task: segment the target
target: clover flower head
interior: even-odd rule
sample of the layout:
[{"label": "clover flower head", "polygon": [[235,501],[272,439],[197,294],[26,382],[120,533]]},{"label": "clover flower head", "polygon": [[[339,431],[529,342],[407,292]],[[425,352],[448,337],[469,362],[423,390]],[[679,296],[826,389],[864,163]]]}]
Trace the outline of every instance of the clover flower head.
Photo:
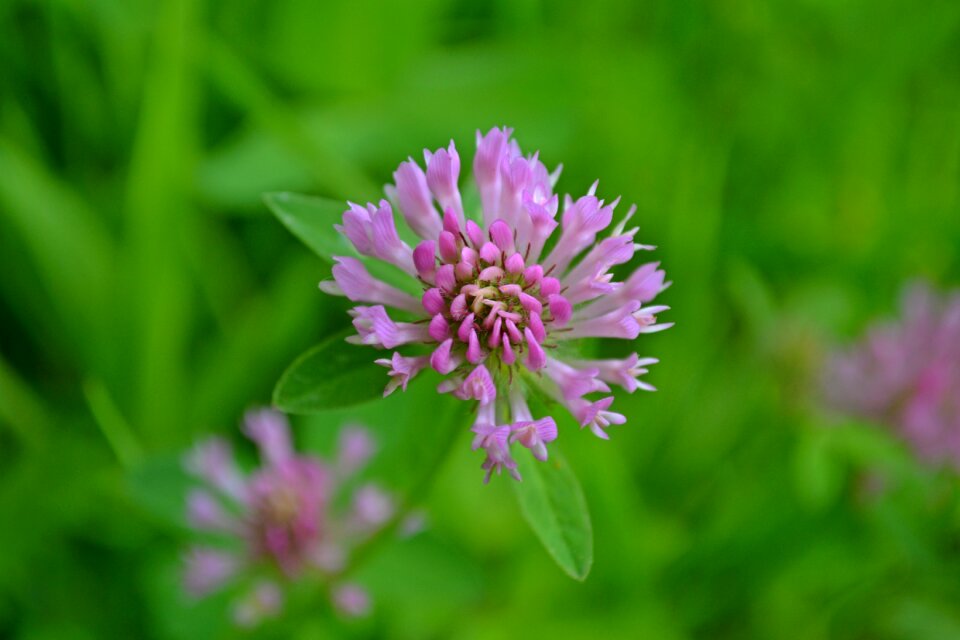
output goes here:
[{"label": "clover flower head", "polygon": [[[407,291],[374,278],[358,257],[336,257],[332,281],[321,283],[321,290],[361,303],[350,312],[357,334],[347,341],[387,350],[429,344],[430,354],[404,356],[399,352],[376,361],[390,370],[385,395],[402,388],[428,366],[446,377],[437,390],[478,404],[474,449],[484,449],[487,475],[505,470],[520,480],[509,446],[517,442],[542,460],[547,458],[546,445],[557,437],[555,420],[531,417],[524,390],[537,387],[566,408],[581,424],[603,439],[608,438],[607,427],[625,422],[623,415],[611,411],[610,383],[630,391],[654,389],[639,378],[658,360],[633,354],[624,359],[580,360],[569,357],[577,340],[592,338],[634,339],[673,326],[657,319],[669,307],[648,304],[669,285],[658,262],[643,264],[622,282],[615,279],[614,269],[632,260],[636,252],[654,249],[636,242],[637,228],[626,228],[637,208],[633,207],[614,225],[619,198],[609,203],[597,196],[597,182],[581,198],[560,197],[553,191],[561,169],[549,172],[537,154],[523,155],[507,127],[476,135],[477,150],[471,167],[480,203],[478,210],[469,210],[459,188],[461,161],[453,141],[447,148],[424,152],[425,169],[411,158],[401,163],[385,191],[390,199],[363,206],[350,203],[338,228],[362,257],[391,264],[409,277]],[[412,246],[403,240],[395,225],[394,205],[419,241]],[[402,314],[410,321],[395,321],[386,307]]]},{"label": "clover flower head", "polygon": [[[258,447],[262,465],[246,475],[239,468],[226,439],[214,438],[200,443],[185,457],[185,469],[204,484],[191,490],[187,498],[187,519],[191,527],[210,536],[217,544],[196,544],[185,553],[184,586],[189,594],[198,598],[217,590],[233,580],[253,580],[253,586],[234,604],[234,620],[240,626],[252,626],[281,611],[283,599],[283,583],[301,579],[310,574],[331,575],[343,568],[351,545],[371,535],[392,518],[395,510],[394,499],[373,484],[362,485],[355,491],[348,513],[335,512],[331,503],[342,482],[360,470],[373,452],[373,438],[360,427],[346,427],[341,433],[336,459],[329,463],[315,456],[299,455],[292,446],[288,422],[282,414],[269,410],[256,410],[246,414],[243,431]],[[350,602],[359,602],[362,589],[354,585],[338,585],[354,595]],[[366,607],[351,606],[343,612],[366,611]]]},{"label": "clover flower head", "polygon": [[899,434],[924,462],[936,465],[947,464],[960,471],[960,293],[944,296],[938,295],[926,285],[918,283],[907,288],[903,294],[900,318],[896,321],[875,323],[860,342],[831,356],[823,381],[823,392],[829,406],[845,414],[884,424]]}]

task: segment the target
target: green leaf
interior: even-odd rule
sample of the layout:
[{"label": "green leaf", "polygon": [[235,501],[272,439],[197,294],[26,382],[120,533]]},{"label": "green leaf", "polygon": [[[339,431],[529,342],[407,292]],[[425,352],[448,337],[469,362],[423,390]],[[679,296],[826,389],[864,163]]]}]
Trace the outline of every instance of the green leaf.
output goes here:
[{"label": "green leaf", "polygon": [[334,255],[356,255],[356,252],[343,235],[334,228],[346,208],[346,204],[334,200],[307,196],[286,192],[274,192],[263,195],[266,204],[278,219],[296,236],[318,255],[330,261]]},{"label": "green leaf", "polygon": [[[334,225],[339,223],[346,207],[345,203],[329,199],[302,195],[286,192],[265,193],[264,201],[277,218],[297,237],[319,256],[332,264],[334,256],[345,256],[360,257],[356,250],[343,234],[336,230]],[[372,275],[403,290],[412,291],[411,287],[416,284],[416,280],[394,266],[378,260],[364,260],[365,265]]]},{"label": "green leaf", "polygon": [[585,580],[591,568],[593,560],[593,536],[590,518],[583,492],[567,461],[554,448],[548,461],[540,462],[524,452],[517,458],[518,468],[524,481],[512,483],[523,515],[550,554],[561,568],[574,579],[581,581]]},{"label": "green leaf", "polygon": [[386,370],[373,362],[377,354],[368,347],[346,343],[347,332],[341,332],[310,349],[295,360],[282,375],[274,390],[273,404],[282,411],[296,414],[311,413],[354,405],[382,397],[384,388],[387,382]]}]

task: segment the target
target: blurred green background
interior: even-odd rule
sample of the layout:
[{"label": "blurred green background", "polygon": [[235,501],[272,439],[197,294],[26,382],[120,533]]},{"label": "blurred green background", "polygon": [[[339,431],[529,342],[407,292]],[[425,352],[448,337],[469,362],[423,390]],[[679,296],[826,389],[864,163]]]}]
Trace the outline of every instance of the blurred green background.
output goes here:
[{"label": "blurred green background", "polygon": [[[174,575],[185,532],[157,516],[129,480],[148,461],[167,460],[205,433],[233,433],[245,407],[268,402],[272,385],[292,357],[348,323],[344,305],[321,296],[315,284],[330,271],[271,217],[259,198],[265,190],[293,190],[352,200],[376,199],[399,161],[455,138],[468,167],[475,129],[510,124],[524,150],[540,149],[547,166],[566,165],[558,189],[579,195],[598,177],[601,195],[638,202],[642,242],[655,244],[673,285],[663,296],[675,329],[637,341],[638,352],[662,359],[649,378],[661,391],[617,400],[631,420],[608,443],[567,428],[560,443],[584,484],[596,531],[596,563],[585,585],[565,578],[523,523],[506,480],[481,486],[478,455],[457,446],[428,499],[429,531],[383,548],[358,574],[377,602],[373,618],[350,624],[310,614],[282,632],[288,637],[493,638],[960,638],[960,512],[955,479],[919,469],[892,439],[864,425],[827,430],[812,395],[819,358],[831,342],[857,334],[871,316],[892,312],[901,283],[918,275],[947,287],[960,281],[960,3],[888,1],[541,2],[524,0],[417,2],[3,0],[0,8],[0,638],[221,638],[216,602],[193,608],[179,594]],[[398,396],[364,408],[361,417],[389,442],[391,430],[416,428],[418,404]],[[296,421],[301,444],[322,449],[346,413]],[[863,490],[878,468],[889,488],[879,494]]]}]

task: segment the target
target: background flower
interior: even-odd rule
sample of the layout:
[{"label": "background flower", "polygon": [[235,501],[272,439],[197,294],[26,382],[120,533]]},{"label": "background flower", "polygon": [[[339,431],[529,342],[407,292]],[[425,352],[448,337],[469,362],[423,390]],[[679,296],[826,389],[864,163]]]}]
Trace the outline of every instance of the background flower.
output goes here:
[{"label": "background flower", "polygon": [[[222,545],[197,544],[185,554],[184,586],[193,596],[203,597],[230,582],[260,576],[249,591],[234,606],[234,621],[243,626],[252,626],[282,610],[284,585],[313,576],[336,576],[347,564],[351,548],[373,534],[391,518],[395,510],[393,499],[374,485],[365,485],[356,489],[348,512],[335,511],[332,504],[342,483],[364,466],[373,451],[373,443],[366,431],[358,427],[342,429],[336,459],[329,464],[314,456],[298,455],[292,446],[289,426],[284,415],[267,409],[248,412],[243,432],[258,445],[262,465],[246,476],[238,468],[227,441],[214,438],[197,445],[184,462],[189,472],[205,482],[206,487],[193,489],[188,497],[187,519],[194,529],[223,538]],[[338,585],[332,603],[347,615],[360,615],[369,609],[369,598],[358,585]]]},{"label": "background flower", "polygon": [[827,400],[836,409],[849,415],[879,422],[888,426],[907,442],[921,459],[934,464],[946,463],[960,471],[960,294],[939,295],[926,284],[918,283],[904,291],[899,319],[874,323],[859,342],[833,355],[825,377],[824,389]]}]

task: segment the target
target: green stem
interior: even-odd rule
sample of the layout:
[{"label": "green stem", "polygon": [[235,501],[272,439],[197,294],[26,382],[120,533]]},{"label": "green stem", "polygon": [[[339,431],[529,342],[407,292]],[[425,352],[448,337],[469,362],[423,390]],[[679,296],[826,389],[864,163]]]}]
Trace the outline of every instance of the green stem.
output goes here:
[{"label": "green stem", "polygon": [[94,380],[86,380],[83,386],[83,391],[96,423],[113,451],[124,468],[129,468],[142,457],[142,448],[133,431],[122,415],[106,388],[101,382]]},{"label": "green stem", "polygon": [[471,403],[458,402],[450,422],[459,427],[444,431],[445,439],[438,442],[436,454],[427,466],[428,471],[420,476],[419,480],[412,486],[394,515],[387,523],[372,536],[355,547],[351,553],[351,561],[341,570],[330,575],[329,582],[335,582],[350,574],[366,561],[374,550],[385,540],[393,535],[413,509],[425,498],[441,468],[452,450],[454,445],[460,438],[463,432],[459,428],[461,418],[468,408],[473,408]]}]

